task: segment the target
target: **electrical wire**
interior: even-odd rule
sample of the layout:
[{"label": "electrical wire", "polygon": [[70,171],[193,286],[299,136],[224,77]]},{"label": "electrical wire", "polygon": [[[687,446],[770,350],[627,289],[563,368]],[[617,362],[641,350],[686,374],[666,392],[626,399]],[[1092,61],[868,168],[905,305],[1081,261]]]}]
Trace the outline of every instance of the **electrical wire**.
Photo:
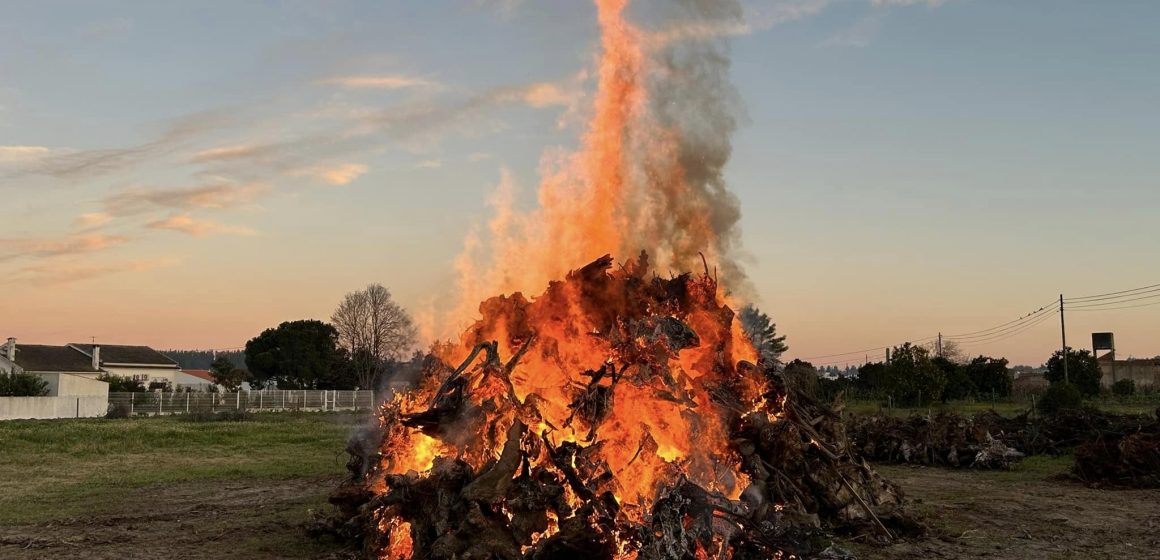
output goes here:
[{"label": "electrical wire", "polygon": [[1017,323],[1036,315],[1049,307],[1058,306],[1058,301],[1053,301],[1040,307],[1037,309],[1017,319],[986,329],[971,332],[944,336],[944,338],[964,338],[971,337],[975,335],[984,335],[990,331],[994,331],[1003,327]]},{"label": "electrical wire", "polygon": [[1032,321],[1023,325],[1018,329],[1005,333],[1001,335],[986,339],[982,339],[958,343],[964,346],[975,346],[983,344],[987,344],[1004,340],[1014,337],[1051,318],[1053,314],[1045,314]]},{"label": "electrical wire", "polygon": [[1058,302],[1057,304],[1043,307],[1025,316],[1016,323],[1008,323],[1005,327],[997,329],[991,329],[990,332],[968,336],[943,336],[944,339],[954,340],[958,342],[962,342],[980,339],[985,339],[1017,330],[1023,326],[1040,318],[1045,316],[1049,316],[1059,310]]},{"label": "electrical wire", "polygon": [[1099,303],[1094,303],[1075,305],[1066,306],[1067,310],[1086,308],[1101,307],[1112,305],[1117,305],[1134,301],[1153,299],[1160,298],[1160,294],[1155,294],[1139,297]]},{"label": "electrical wire", "polygon": [[1098,299],[1114,299],[1114,296],[1125,295],[1135,295],[1135,292],[1140,292],[1144,290],[1157,291],[1151,289],[1155,288],[1160,289],[1160,283],[1148,286],[1115,292],[1114,292],[1069,298],[1065,298],[1065,302],[1070,302],[1074,301],[1078,302],[1082,300],[1087,301],[1094,301]]},{"label": "electrical wire", "polygon": [[1152,301],[1152,304],[1145,304],[1127,305],[1116,307],[1097,307],[1092,310],[1073,310],[1069,307],[1067,311],[1084,312],[1089,313],[1095,311],[1133,310],[1138,307],[1150,307],[1154,305],[1160,305],[1160,301]]},{"label": "electrical wire", "polygon": [[[821,359],[859,354],[863,354],[876,351],[884,350],[898,345],[887,345],[878,347],[834,354],[814,356],[795,358],[805,361],[816,359]],[[916,343],[925,342],[936,339],[938,336],[908,341],[913,344]]]}]

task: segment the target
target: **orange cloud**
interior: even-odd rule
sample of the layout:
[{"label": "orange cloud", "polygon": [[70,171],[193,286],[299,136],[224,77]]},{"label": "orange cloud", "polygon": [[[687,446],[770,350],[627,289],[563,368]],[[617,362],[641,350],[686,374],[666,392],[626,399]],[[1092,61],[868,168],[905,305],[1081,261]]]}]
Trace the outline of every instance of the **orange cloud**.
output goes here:
[{"label": "orange cloud", "polygon": [[368,169],[367,165],[354,163],[343,163],[345,164],[326,165],[303,168],[295,170],[290,173],[291,176],[305,176],[314,178],[333,186],[342,186],[350,183],[365,173]]},{"label": "orange cloud", "polygon": [[213,234],[246,235],[256,235],[255,231],[249,228],[237,226],[231,226],[207,220],[197,220],[187,215],[175,215],[164,219],[151,222],[145,225],[151,229],[155,229],[177,231],[197,237],[202,237]]},{"label": "orange cloud", "polygon": [[113,219],[109,214],[102,212],[82,213],[74,222],[75,227],[79,229],[89,229],[98,227],[107,223]]},{"label": "orange cloud", "polygon": [[321,80],[317,83],[336,85],[346,88],[359,89],[383,89],[392,90],[422,87],[434,87],[440,84],[424,78],[399,74],[390,75],[370,75],[335,77]]},{"label": "orange cloud", "polygon": [[258,155],[263,151],[263,147],[254,145],[233,145],[203,150],[196,153],[189,160],[194,163],[200,163],[225,160],[248,158]]},{"label": "orange cloud", "polygon": [[129,241],[129,237],[100,234],[87,234],[70,236],[58,239],[42,238],[20,238],[0,239],[0,260],[6,260],[14,258],[30,256],[44,257],[95,252],[119,245]]},{"label": "orange cloud", "polygon": [[142,188],[135,188],[122,191],[106,198],[104,204],[106,213],[115,216],[123,216],[143,213],[157,207],[175,209],[201,208],[206,209],[225,209],[250,204],[270,190],[270,186],[262,183],[221,183],[194,187],[150,189]]},{"label": "orange cloud", "polygon": [[0,278],[0,282],[30,284],[37,286],[54,286],[73,283],[119,273],[145,271],[178,264],[179,260],[172,257],[164,257],[156,259],[125,261],[119,263],[97,264],[78,264],[74,262],[63,262],[55,261],[26,267]]}]

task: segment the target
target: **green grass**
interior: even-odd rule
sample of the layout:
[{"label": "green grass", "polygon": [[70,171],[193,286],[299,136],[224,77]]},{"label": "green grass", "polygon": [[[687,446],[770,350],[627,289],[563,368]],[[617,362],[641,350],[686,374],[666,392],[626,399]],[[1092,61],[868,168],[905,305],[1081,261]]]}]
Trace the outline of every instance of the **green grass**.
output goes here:
[{"label": "green grass", "polygon": [[278,479],[342,475],[346,456],[341,452],[355,420],[350,417],[315,413],[256,414],[251,421],[235,422],[194,422],[178,417],[118,419],[91,419],[0,422],[0,524],[35,523],[110,510],[124,492],[155,485],[187,482],[202,481],[208,483],[244,479]]}]

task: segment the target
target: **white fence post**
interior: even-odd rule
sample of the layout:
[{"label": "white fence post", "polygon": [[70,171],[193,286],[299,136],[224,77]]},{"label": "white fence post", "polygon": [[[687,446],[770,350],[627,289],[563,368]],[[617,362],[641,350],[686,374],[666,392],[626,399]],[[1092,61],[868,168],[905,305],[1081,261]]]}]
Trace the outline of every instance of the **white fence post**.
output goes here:
[{"label": "white fence post", "polygon": [[284,411],[286,408],[286,393],[285,391],[281,391],[282,403],[281,409]]},{"label": "white fence post", "polygon": [[130,416],[134,415],[135,399],[135,392],[131,393],[130,392],[131,397],[130,410]]},{"label": "white fence post", "polygon": [[242,391],[239,389],[237,393],[236,403],[237,402],[236,408],[237,410],[241,410],[240,403],[240,398]]},{"label": "white fence post", "polygon": [[157,415],[160,416],[162,415],[162,410],[164,398],[164,392],[159,392],[158,394],[159,398],[158,403],[158,411]]},{"label": "white fence post", "polygon": [[264,390],[259,392],[260,399],[259,400],[259,411],[262,411],[264,407]]},{"label": "white fence post", "polygon": [[185,412],[188,414],[190,411],[190,403],[191,393],[187,391],[186,395],[187,395],[185,406]]}]

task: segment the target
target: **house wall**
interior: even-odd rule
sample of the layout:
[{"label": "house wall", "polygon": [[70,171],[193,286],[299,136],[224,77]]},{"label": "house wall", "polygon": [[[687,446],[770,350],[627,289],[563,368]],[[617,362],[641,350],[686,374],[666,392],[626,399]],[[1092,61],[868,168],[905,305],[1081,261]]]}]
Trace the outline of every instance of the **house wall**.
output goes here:
[{"label": "house wall", "polygon": [[1117,380],[1126,379],[1132,379],[1137,387],[1147,385],[1160,386],[1160,360],[1121,360],[1111,361],[1105,360],[1100,362],[1102,376],[1101,383],[1104,387],[1108,387]]},{"label": "house wall", "polygon": [[182,372],[178,372],[174,384],[175,388],[191,388],[195,390],[203,391],[216,384],[207,380]]},{"label": "house wall", "polygon": [[176,386],[178,382],[178,377],[180,370],[173,368],[130,367],[125,367],[102,365],[101,369],[110,374],[122,377],[132,378],[136,375],[146,375],[150,377],[145,381],[146,386],[150,382],[155,381],[168,380],[172,385]]},{"label": "house wall", "polygon": [[60,373],[35,373],[49,384],[49,396],[108,396],[108,383],[94,379],[96,374],[91,375]]},{"label": "house wall", "polygon": [[107,413],[108,405],[108,400],[107,396],[39,397],[0,397],[0,420],[102,417]]}]

